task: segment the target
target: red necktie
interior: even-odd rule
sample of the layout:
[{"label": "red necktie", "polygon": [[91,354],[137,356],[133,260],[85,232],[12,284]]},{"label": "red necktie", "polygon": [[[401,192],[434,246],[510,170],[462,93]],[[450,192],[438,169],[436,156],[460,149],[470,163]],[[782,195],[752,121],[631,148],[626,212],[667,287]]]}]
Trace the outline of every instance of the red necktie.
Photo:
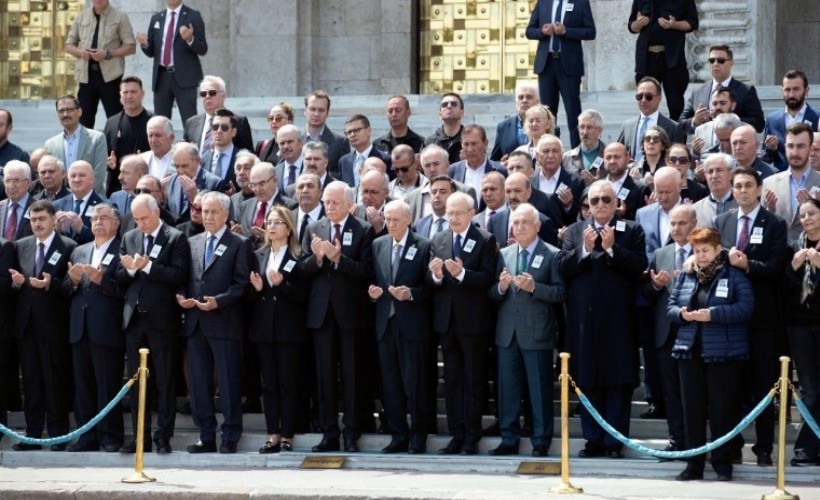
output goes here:
[{"label": "red necktie", "polygon": [[253,225],[256,227],[262,228],[263,226],[266,213],[267,205],[267,201],[261,202],[259,208],[255,217]]},{"label": "red necktie", "polygon": [[168,68],[171,64],[171,54],[174,38],[175,11],[171,11],[171,18],[167,25],[166,34],[163,48],[162,65]]},{"label": "red necktie", "polygon": [[17,215],[18,203],[11,203],[11,213],[7,222],[4,236],[7,241],[13,242],[15,239],[17,230],[18,222]]}]

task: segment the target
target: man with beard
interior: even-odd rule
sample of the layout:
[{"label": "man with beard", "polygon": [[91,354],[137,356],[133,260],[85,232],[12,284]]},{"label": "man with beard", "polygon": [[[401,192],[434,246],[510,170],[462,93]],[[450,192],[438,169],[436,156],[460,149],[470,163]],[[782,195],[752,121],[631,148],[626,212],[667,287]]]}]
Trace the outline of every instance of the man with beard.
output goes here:
[{"label": "man with beard", "polygon": [[692,143],[693,152],[698,156],[703,150],[708,152],[719,144],[716,135],[715,119],[718,115],[726,113],[734,113],[736,106],[736,97],[733,90],[728,87],[718,86],[713,91],[711,97],[711,108],[709,111],[710,120],[698,126],[694,131],[694,137]]},{"label": "man with beard", "polygon": [[635,182],[629,174],[627,167],[631,159],[625,146],[618,142],[612,142],[603,151],[603,165],[607,180],[611,182],[616,193],[617,201],[616,215],[620,218],[630,220],[635,220],[637,210],[642,207],[644,202],[640,187]]},{"label": "man with beard", "polygon": [[764,138],[764,159],[773,165],[782,173],[789,165],[784,145],[787,130],[795,123],[807,123],[813,131],[818,129],[818,113],[805,101],[809,93],[808,79],[804,72],[797,70],[790,70],[784,75],[781,89],[786,106],[784,111],[775,111],[768,115],[763,133]]}]

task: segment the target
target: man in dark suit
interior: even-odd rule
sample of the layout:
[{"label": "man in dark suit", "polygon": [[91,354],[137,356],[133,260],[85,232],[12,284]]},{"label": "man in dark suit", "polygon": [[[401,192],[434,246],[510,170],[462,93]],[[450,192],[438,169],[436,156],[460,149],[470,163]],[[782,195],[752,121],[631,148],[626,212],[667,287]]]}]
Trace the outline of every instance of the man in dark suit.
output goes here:
[{"label": "man in dark suit", "polygon": [[489,226],[495,216],[501,211],[506,209],[505,179],[499,172],[491,172],[484,177],[481,188],[481,198],[485,208],[474,216],[472,223],[478,227],[489,231]]},{"label": "man in dark suit", "polygon": [[[526,178],[530,179],[531,185],[534,180],[535,170],[533,163],[533,159],[528,152],[519,150],[520,151],[514,151],[508,155],[506,167],[507,165],[508,175],[517,172],[524,174]],[[540,213],[545,214],[549,211],[550,196],[538,189],[533,189],[528,202],[536,208]],[[502,176],[502,189],[504,180]]]},{"label": "man in dark suit", "polygon": [[95,174],[91,165],[83,160],[77,160],[68,168],[69,187],[71,194],[54,202],[54,206],[57,211],[56,217],[57,229],[60,233],[69,237],[79,244],[88,243],[94,239],[91,229],[90,217],[96,204],[108,202],[93,189],[95,182]]},{"label": "man in dark suit", "polygon": [[637,164],[641,163],[643,156],[641,145],[645,133],[650,126],[656,125],[662,128],[667,134],[672,142],[685,142],[685,134],[676,122],[659,113],[658,109],[661,101],[661,85],[654,77],[644,77],[638,84],[636,95],[640,115],[626,120],[623,124],[617,140],[625,145]]},{"label": "man in dark suit", "polygon": [[779,172],[774,167],[761,159],[758,154],[760,143],[754,128],[750,125],[744,125],[735,129],[730,136],[732,155],[736,162],[738,167],[748,167],[752,168],[758,172],[763,180]]},{"label": "man in dark suit", "polygon": [[[327,170],[328,162],[328,149],[326,143],[319,141],[311,141],[302,146],[302,153],[303,173],[312,173],[318,176],[320,189],[324,189],[331,182],[338,180],[330,175]],[[295,198],[297,183],[295,182],[286,187],[284,192],[287,197]],[[285,169],[283,164],[282,173]],[[280,185],[282,184],[280,179]]]},{"label": "man in dark suit", "polygon": [[[28,210],[33,235],[15,242],[16,263],[9,271],[17,293],[15,333],[19,349],[25,402],[26,436],[39,439],[45,426],[50,436],[61,436],[68,433],[71,383],[71,361],[68,340],[68,301],[62,288],[66,274],[69,257],[76,245],[70,238],[60,236],[55,230],[56,212],[50,201],[36,201]],[[17,451],[41,449],[40,445],[17,443],[11,447]],[[66,444],[54,444],[51,451],[63,451]]]},{"label": "man in dark suit", "polygon": [[570,133],[572,148],[580,145],[580,137],[578,131],[578,117],[581,112],[580,85],[584,72],[582,40],[595,40],[596,31],[589,0],[576,0],[572,3],[564,3],[560,0],[538,0],[526,29],[526,37],[531,40],[539,40],[533,73],[538,74],[541,103],[547,106],[553,114],[557,115],[559,107],[559,94],[563,97]]},{"label": "man in dark suit", "polygon": [[475,212],[475,201],[468,195],[457,191],[447,198],[446,209],[450,228],[437,233],[432,238],[428,280],[434,288],[433,331],[439,335],[444,361],[444,371],[447,423],[451,438],[447,446],[437,451],[443,455],[461,454],[472,455],[478,453],[478,443],[482,434],[481,422],[486,376],[486,355],[493,325],[489,320],[490,305],[487,292],[495,271],[497,245],[494,236],[470,224]]},{"label": "man in dark suit", "polygon": [[[176,300],[176,291],[187,283],[190,270],[190,246],[181,232],[161,222],[159,206],[156,199],[146,194],[139,194],[132,203],[132,215],[138,227],[124,234],[120,248],[120,263],[116,272],[118,281],[124,289],[125,301],[122,326],[125,331],[127,373],[136,373],[139,365],[139,349],[147,346],[150,350],[152,368],[151,379],[155,385],[158,410],[157,429],[153,436],[157,454],[171,453],[170,439],[174,433],[175,410],[173,338],[179,333],[181,315]],[[151,451],[151,415],[146,412],[144,450]],[[124,453],[135,453],[137,441],[133,441],[119,450]],[[138,391],[130,391],[131,408],[138,408]],[[137,412],[131,411],[132,422],[135,435],[137,427]]]},{"label": "man in dark suit", "polygon": [[[206,74],[199,84],[199,95],[202,100],[204,112],[191,117],[184,122],[183,140],[197,144],[203,156],[213,148],[213,131],[211,127],[217,110],[225,108],[225,101],[227,97],[227,91],[225,82],[221,77]],[[232,139],[234,147],[238,150],[246,149],[253,152],[253,145],[252,132],[247,117],[236,114],[236,132]]]},{"label": "man in dark suit", "polygon": [[[631,395],[638,384],[638,346],[635,337],[635,300],[638,281],[647,266],[643,229],[636,222],[619,220],[615,215],[617,197],[609,181],[601,180],[594,183],[589,187],[590,218],[572,225],[569,229],[557,258],[560,271],[566,285],[568,306],[566,346],[571,355],[570,369],[573,378],[606,421],[626,437],[629,433]],[[621,458],[622,444],[609,436],[592,418],[586,410],[581,410],[581,422],[586,445],[578,456]],[[606,291],[602,294],[602,283]]]},{"label": "man in dark suit", "polygon": [[507,455],[518,454],[521,434],[520,422],[521,400],[525,387],[529,387],[529,398],[531,402],[533,419],[532,454],[538,457],[546,456],[551,443],[553,432],[552,363],[557,327],[553,305],[562,303],[565,298],[564,288],[555,259],[559,249],[538,238],[540,215],[531,204],[521,203],[512,212],[515,242],[502,250],[495,269],[499,281],[490,288],[490,296],[499,306],[495,335],[498,357],[499,407],[502,441],[497,448],[490,450],[490,455]]},{"label": "man in dark suit", "polygon": [[[382,395],[388,427],[392,435],[391,441],[381,452],[386,453],[408,452],[416,454],[425,452],[427,434],[432,430],[425,428],[431,411],[426,402],[428,344],[430,340],[429,294],[426,284],[427,267],[430,251],[430,241],[410,231],[411,215],[409,205],[398,199],[387,204],[384,208],[387,234],[373,241],[373,284],[368,287],[369,298],[375,302],[375,326],[382,380]],[[411,425],[406,424],[408,412],[411,419]]]},{"label": "man in dark suit", "polygon": [[785,148],[787,128],[787,122],[791,124],[800,122],[808,124],[812,130],[818,130],[818,124],[820,116],[810,105],[805,102],[808,95],[808,78],[804,72],[797,70],[790,70],[784,75],[781,88],[785,105],[785,110],[778,110],[771,113],[767,116],[763,132],[764,144],[763,152],[765,159],[779,170],[784,171],[789,165]]},{"label": "man in dark suit", "polygon": [[2,237],[9,241],[14,241],[32,234],[30,222],[26,215],[31,204],[36,200],[28,193],[31,182],[31,170],[28,164],[18,160],[12,160],[7,163],[3,169],[3,183],[6,199],[0,200],[0,221],[3,230]]},{"label": "man in dark suit", "polygon": [[[507,177],[504,186],[508,209],[499,211],[492,217],[486,230],[494,235],[499,246],[503,248],[515,242],[513,213],[520,204],[528,203],[532,191],[531,182],[523,173],[516,172]],[[557,229],[555,225],[546,215],[539,213],[537,234],[540,239],[552,245],[557,245]]]},{"label": "man in dark suit", "polygon": [[276,173],[279,180],[279,190],[284,193],[292,187],[298,177],[304,170],[302,139],[299,130],[295,125],[288,124],[281,127],[277,132],[277,143],[279,146],[279,156],[281,160],[276,166]]},{"label": "man in dark suit", "polygon": [[518,147],[529,143],[529,139],[523,130],[526,111],[531,107],[540,103],[538,88],[536,84],[526,81],[520,81],[516,82],[515,97],[516,114],[498,123],[493,148],[489,159],[499,161]]},{"label": "man in dark suit", "polygon": [[220,179],[200,166],[200,156],[195,144],[182,142],[175,145],[173,151],[173,162],[176,172],[170,176],[162,183],[168,210],[179,222],[184,222],[190,219],[190,202],[195,196],[198,191],[203,189],[221,191],[223,185]]},{"label": "man in dark suit", "polygon": [[307,228],[310,224],[319,220],[325,216],[324,208],[321,200],[323,189],[320,184],[319,178],[315,173],[306,172],[299,176],[296,185],[296,197],[298,201],[298,207],[292,210],[300,242],[304,236]]},{"label": "man in dark suit", "polygon": [[343,397],[344,451],[359,452],[357,441],[360,436],[359,415],[364,398],[360,392],[364,383],[360,378],[364,365],[360,357],[364,340],[362,336],[368,321],[367,287],[371,280],[373,228],[369,224],[350,215],[350,210],[355,204],[355,191],[342,181],[334,181],[324,190],[323,197],[326,217],[310,225],[302,237],[303,250],[306,255],[300,264],[302,272],[312,279],[307,324],[313,337],[318,387],[320,426],[324,433],[322,441],[312,448],[314,452],[339,451],[339,435],[336,382],[338,364],[340,368]]},{"label": "man in dark suit", "polygon": [[685,449],[683,412],[681,398],[680,381],[677,362],[671,355],[678,327],[670,322],[667,316],[669,297],[686,260],[692,255],[692,247],[687,240],[689,233],[697,226],[697,215],[692,205],[682,204],[670,210],[670,236],[674,242],[657,249],[650,260],[649,274],[650,279],[641,286],[642,295],[653,303],[654,329],[653,343],[658,363],[658,369],[663,395],[663,407],[665,407],[669,438],[669,443],[665,451],[679,451]]},{"label": "man in dark suit", "polygon": [[548,201],[545,214],[558,226],[569,225],[575,222],[580,208],[580,202],[585,186],[584,181],[576,174],[571,174],[562,167],[563,147],[559,138],[550,134],[545,134],[539,141],[536,148],[536,157],[539,168],[532,178],[532,186],[534,190],[539,190],[548,197]]},{"label": "man in dark suit", "polygon": [[339,158],[350,151],[350,147],[345,137],[332,131],[326,124],[330,109],[331,102],[330,97],[325,90],[315,90],[306,96],[304,100],[306,123],[304,133],[301,137],[300,144],[312,141],[321,141],[328,145],[328,170],[333,177],[340,178],[340,171],[338,165]]},{"label": "man in dark suit", "polygon": [[638,186],[629,174],[628,167],[630,158],[625,146],[617,141],[606,146],[603,152],[603,169],[606,173],[605,178],[612,184],[618,198],[616,213],[619,219],[635,220],[637,211],[643,206],[644,202],[640,186]]},{"label": "man in dark suit", "polygon": [[389,178],[386,173],[376,170],[369,170],[362,175],[359,191],[361,202],[357,204],[355,216],[370,223],[373,227],[375,236],[378,237],[387,234],[387,228],[385,224],[385,205],[393,200],[388,195]]},{"label": "man in dark suit", "polygon": [[[11,351],[14,347],[12,340],[12,330],[14,326],[14,304],[12,282],[10,272],[0,272],[0,364],[5,372],[12,363]],[[8,410],[12,396],[9,392],[17,389],[16,379],[14,384],[0,386],[0,424],[8,426]],[[13,242],[0,237],[0,270],[13,268],[15,261],[15,255]],[[19,377],[16,362],[15,364],[14,376]]]},{"label": "man in dark suit", "polygon": [[238,150],[232,142],[237,133],[237,123],[235,115],[229,109],[221,108],[216,111],[211,121],[212,141],[212,146],[210,150],[201,152],[201,166],[219,179],[224,191],[237,191],[234,167]]},{"label": "man in dark suit", "polygon": [[249,238],[255,244],[262,241],[265,230],[265,222],[270,209],[275,205],[283,205],[292,210],[298,205],[296,201],[283,195],[278,189],[278,180],[274,166],[266,162],[262,162],[252,166],[249,185],[254,192],[255,196],[243,202],[237,215],[238,223],[232,225],[232,230]]},{"label": "man in dark suit", "polygon": [[[784,323],[779,313],[778,286],[787,258],[787,229],[785,220],[763,208],[759,201],[762,190],[762,179],[756,171],[747,167],[738,167],[732,175],[733,194],[739,209],[717,216],[714,227],[721,233],[722,247],[729,249],[729,264],[745,271],[752,284],[755,300],[755,311],[748,324],[750,355],[747,372],[750,384],[751,399],[756,403],[766,395],[778,374],[778,337],[785,335],[781,328]],[[775,413],[773,407],[767,407],[755,422],[756,442],[752,449],[756,455],[758,465],[771,466],[774,437]]]},{"label": "man in dark suit", "polygon": [[475,124],[465,125],[461,133],[462,153],[465,159],[451,164],[448,170],[448,175],[454,180],[465,184],[480,192],[483,178],[487,173],[495,171],[499,172],[506,177],[507,169],[500,163],[490,160],[487,156],[488,141],[485,130],[481,125]]},{"label": "man in dark suit", "polygon": [[339,178],[350,186],[358,189],[364,164],[367,159],[373,157],[382,160],[389,169],[391,162],[390,156],[374,146],[371,141],[371,128],[369,119],[365,115],[357,114],[350,117],[345,124],[345,133],[352,150],[340,157],[338,162]]},{"label": "man in dark suit", "polygon": [[242,433],[242,416],[240,387],[241,373],[242,341],[245,335],[242,300],[248,288],[251,268],[254,260],[251,241],[230,231],[227,225],[230,201],[224,193],[209,192],[202,197],[202,208],[204,232],[190,238],[190,275],[184,295],[177,294],[177,302],[185,311],[185,330],[190,378],[191,405],[194,422],[200,430],[199,441],[186,449],[190,453],[215,452],[217,424],[213,401],[213,382],[215,374],[219,388],[220,406],[224,418],[221,428],[220,453],[235,453]]},{"label": "man in dark suit", "polygon": [[736,103],[734,111],[742,121],[752,126],[758,132],[763,131],[764,121],[764,116],[760,101],[753,85],[747,85],[734,78],[731,71],[734,63],[732,50],[726,45],[714,45],[709,48],[708,61],[712,77],[712,81],[703,84],[692,92],[680,117],[679,123],[691,134],[700,125],[707,122],[714,116],[710,114],[712,93],[719,86],[727,87],[732,90]]},{"label": "man in dark suit", "polygon": [[[118,212],[112,205],[98,204],[93,210],[91,225],[94,241],[76,247],[71,255],[68,270],[68,276],[63,285],[65,292],[71,297],[70,314],[70,337],[75,387],[74,412],[78,427],[86,424],[115,397],[122,385],[124,346],[122,330],[123,294],[115,275],[119,262],[120,241],[117,237],[120,223]],[[124,429],[121,405],[115,405],[111,412],[96,425],[94,429],[82,435],[77,442],[68,447],[68,451],[96,451],[101,448],[106,452],[117,452],[122,444]]]},{"label": "man in dark suit", "polygon": [[633,0],[628,26],[630,32],[639,34],[636,46],[635,81],[639,82],[646,76],[653,77],[663,83],[666,94],[670,117],[677,122],[684,108],[684,95],[689,82],[689,75],[685,54],[685,34],[697,30],[699,25],[698,14],[694,0]]},{"label": "man in dark suit", "polygon": [[200,57],[207,53],[208,47],[205,35],[205,24],[199,12],[182,4],[182,0],[166,0],[167,8],[153,15],[150,21],[147,33],[137,32],[136,39],[145,55],[153,59],[152,89],[154,93],[154,113],[171,118],[174,100],[176,100],[183,123],[196,114],[196,89],[203,76]]}]

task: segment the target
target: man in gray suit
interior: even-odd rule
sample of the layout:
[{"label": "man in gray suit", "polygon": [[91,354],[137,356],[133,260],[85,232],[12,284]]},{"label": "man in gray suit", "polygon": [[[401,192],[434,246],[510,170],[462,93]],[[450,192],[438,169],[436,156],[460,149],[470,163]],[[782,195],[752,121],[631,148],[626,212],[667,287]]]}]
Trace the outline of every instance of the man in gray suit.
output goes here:
[{"label": "man in gray suit", "polygon": [[732,195],[731,179],[735,166],[734,160],[727,154],[720,153],[711,155],[704,161],[704,168],[710,195],[700,200],[693,205],[696,213],[698,227],[714,227],[714,217],[738,206]]},{"label": "man in gray suit", "polygon": [[658,109],[661,101],[662,93],[660,83],[654,77],[644,77],[638,85],[635,97],[638,103],[639,115],[629,119],[624,122],[617,141],[626,145],[631,155],[639,165],[643,157],[640,146],[645,132],[649,126],[657,125],[664,129],[672,142],[685,142],[685,134],[680,129],[676,122],[659,113]]},{"label": "man in gray suit", "polygon": [[52,155],[56,157],[66,165],[70,165],[79,160],[84,160],[92,165],[95,177],[94,191],[104,197],[106,190],[107,168],[107,144],[104,134],[95,130],[86,128],[80,124],[82,112],[78,99],[74,96],[69,94],[58,98],[56,102],[57,115],[63,128],[61,132],[45,141],[44,148]]},{"label": "man in gray suit", "polygon": [[559,250],[538,238],[538,232],[541,224],[538,211],[529,203],[522,203],[511,213],[514,235],[517,243],[503,248],[495,270],[500,280],[490,288],[490,297],[499,304],[495,341],[498,351],[499,412],[502,441],[497,448],[490,450],[490,455],[509,455],[518,454],[521,433],[520,422],[522,390],[526,376],[533,416],[532,455],[538,457],[546,456],[551,443],[553,432],[552,382],[554,373],[552,362],[557,326],[552,305],[565,301],[565,291],[555,258]]}]

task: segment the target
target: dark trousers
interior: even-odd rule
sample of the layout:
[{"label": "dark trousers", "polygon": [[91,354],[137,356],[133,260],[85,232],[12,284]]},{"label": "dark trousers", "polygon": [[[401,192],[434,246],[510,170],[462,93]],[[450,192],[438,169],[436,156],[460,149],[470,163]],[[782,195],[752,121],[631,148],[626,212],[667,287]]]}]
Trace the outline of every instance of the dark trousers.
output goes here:
[{"label": "dark trousers", "polygon": [[553,381],[554,371],[552,366],[553,356],[553,349],[525,350],[520,348],[516,339],[514,338],[508,347],[497,346],[498,354],[499,407],[501,435],[503,443],[518,446],[521,435],[520,417],[522,396],[529,386],[529,397],[532,407],[533,434],[531,440],[533,446],[550,446],[553,434]]},{"label": "dark trousers", "polygon": [[262,382],[263,407],[265,418],[267,434],[279,434],[283,437],[289,439],[293,438],[297,409],[297,403],[300,390],[300,357],[304,344],[300,342],[252,342],[257,353]]},{"label": "dark trousers", "polygon": [[154,114],[161,115],[172,118],[173,107],[174,101],[176,101],[183,124],[191,117],[197,114],[197,87],[180,87],[177,83],[174,72],[169,72],[161,67],[158,68],[156,88],[154,91]]},{"label": "dark trousers", "polygon": [[646,67],[646,73],[636,73],[636,83],[646,76],[650,76],[655,78],[661,82],[666,99],[670,119],[677,122],[684,108],[684,95],[688,86],[689,80],[689,74],[685,59],[681,58],[678,65],[672,68],[668,68],[666,64],[665,54],[663,52],[657,53],[647,52]]},{"label": "dark trousers", "polygon": [[[8,424],[8,412],[7,395],[5,392],[5,387],[0,385],[0,424],[7,426]],[[7,367],[10,361],[10,355],[9,348],[11,343],[9,339],[0,339],[0,367]],[[19,378],[19,374],[15,374],[15,379]],[[5,374],[0,374],[1,376]]]},{"label": "dark trousers", "polygon": [[89,79],[89,83],[80,83],[77,96],[82,112],[80,120],[81,125],[87,128],[94,129],[99,103],[102,102],[107,117],[111,117],[123,110],[119,94],[122,76],[108,82],[104,81],[101,71],[89,69],[88,75]]},{"label": "dark trousers", "polygon": [[200,440],[204,443],[215,441],[218,424],[215,414],[214,397],[214,375],[219,386],[220,406],[223,417],[221,428],[222,442],[238,443],[242,433],[241,382],[242,340],[214,338],[206,337],[200,329],[196,328],[194,334],[188,338],[186,343],[188,360],[191,404],[193,422],[200,430]]},{"label": "dark trousers", "polygon": [[[778,329],[758,328],[750,326],[749,331],[750,355],[749,361],[746,363],[744,379],[751,381],[750,388],[754,406],[766,396],[779,377],[779,364],[776,338],[778,333]],[[773,449],[775,421],[776,419],[774,405],[769,405],[755,421],[756,442],[752,449],[756,453],[766,452],[771,453]]]},{"label": "dark trousers", "polygon": [[[388,320],[385,335],[378,343],[382,383],[382,400],[386,414],[388,427],[394,439],[406,441],[412,436],[423,445],[422,439],[427,436],[426,421],[426,391],[425,368],[428,349],[426,340],[409,340],[401,338],[397,326],[398,318],[394,316]],[[408,412],[412,423],[408,427],[407,416]]]},{"label": "dark trousers", "polygon": [[[820,421],[820,325],[801,325],[789,327],[789,337],[793,359],[797,370],[802,396],[802,400],[815,420]],[[800,429],[794,444],[795,451],[801,450],[810,458],[817,457],[820,452],[820,440],[805,422]]]},{"label": "dark trousers", "polygon": [[66,434],[69,429],[69,413],[71,398],[72,377],[70,347],[67,342],[53,342],[42,339],[34,332],[28,329],[18,341],[20,353],[24,394],[24,409],[27,437],[40,438],[45,427],[50,437],[57,437]]},{"label": "dark trousers", "polygon": [[[728,433],[740,421],[740,390],[744,364],[740,361],[731,361],[719,363],[704,363],[699,354],[695,353],[693,359],[679,360],[678,364],[680,376],[685,432],[686,449],[693,449],[706,444],[706,423],[708,417],[711,439],[716,439]],[[728,464],[731,458],[737,454],[739,441],[733,440],[711,452],[712,464]],[[704,454],[688,460],[693,463],[702,465],[706,459]]]},{"label": "dark trousers", "polygon": [[649,403],[654,405],[661,412],[665,412],[663,388],[659,371],[657,353],[655,347],[655,333],[654,306],[643,306],[637,308],[636,320],[639,336],[643,361],[643,379],[645,399]]},{"label": "dark trousers", "polygon": [[685,444],[685,437],[683,413],[680,389],[680,378],[678,366],[678,361],[671,356],[672,348],[674,344],[675,334],[669,334],[665,344],[656,350],[660,378],[663,389],[663,396],[666,412],[670,443],[682,449]]},{"label": "dark trousers", "polygon": [[464,330],[459,328],[455,320],[451,319],[450,331],[441,334],[441,344],[444,361],[445,401],[448,428],[452,438],[470,444],[478,443],[482,434],[481,422],[485,388],[485,372],[486,352],[488,348],[487,336],[483,334],[473,335],[463,335]]},{"label": "dark trousers", "polygon": [[[256,351],[257,344],[253,342],[243,342],[243,346],[242,381],[242,390],[248,404],[258,404],[262,393],[262,385],[260,369],[260,357]],[[247,317],[251,317],[249,312]]]},{"label": "dark trousers", "polygon": [[539,91],[541,103],[548,107],[557,120],[559,105],[559,95],[563,98],[570,135],[571,147],[575,149],[580,143],[580,135],[578,131],[578,117],[582,110],[581,106],[580,93],[581,76],[567,75],[559,59],[549,59],[544,71],[538,75]]},{"label": "dark trousers", "polygon": [[[92,342],[86,332],[80,340],[72,345],[72,355],[75,383],[74,413],[78,428],[94,418],[117,394],[123,385],[123,362],[124,348],[105,346]],[[118,404],[113,407],[110,413],[97,424],[94,430],[88,431],[80,437],[79,442],[90,444],[113,444],[120,446],[123,440],[124,430],[122,407]]]},{"label": "dark trousers", "polygon": [[432,332],[428,347],[425,365],[425,403],[427,411],[426,426],[429,433],[438,434],[438,392],[439,382],[441,378],[438,365],[439,361],[440,335],[436,332]]},{"label": "dark trousers", "polygon": [[[631,385],[615,385],[590,388],[582,387],[582,391],[604,419],[624,436],[629,436],[631,395],[633,391]],[[613,451],[620,451],[623,445],[604,430],[590,415],[583,405],[580,412],[583,436],[586,441],[585,448],[596,451],[604,450]]]},{"label": "dark trousers", "polygon": [[368,362],[360,357],[358,350],[359,345],[357,331],[340,328],[336,322],[330,307],[321,326],[313,331],[314,353],[317,378],[320,425],[326,439],[338,439],[340,432],[338,421],[338,395],[336,383],[339,365],[341,375],[344,434],[347,439],[357,440],[360,436],[358,421],[360,396],[357,376],[359,372],[357,365]]},{"label": "dark trousers", "polygon": [[[174,330],[158,330],[153,328],[145,313],[135,312],[130,325],[125,334],[126,343],[127,375],[132,376],[138,371],[140,358],[139,348],[149,348],[149,363],[152,369],[147,383],[155,388],[158,411],[157,428],[153,436],[153,440],[162,439],[169,441],[174,433],[176,411],[174,370],[173,363],[173,337],[179,334]],[[139,391],[132,389],[129,393],[133,431],[136,439],[139,397]],[[147,407],[144,421],[145,439],[148,443],[151,436],[151,409]]]}]

